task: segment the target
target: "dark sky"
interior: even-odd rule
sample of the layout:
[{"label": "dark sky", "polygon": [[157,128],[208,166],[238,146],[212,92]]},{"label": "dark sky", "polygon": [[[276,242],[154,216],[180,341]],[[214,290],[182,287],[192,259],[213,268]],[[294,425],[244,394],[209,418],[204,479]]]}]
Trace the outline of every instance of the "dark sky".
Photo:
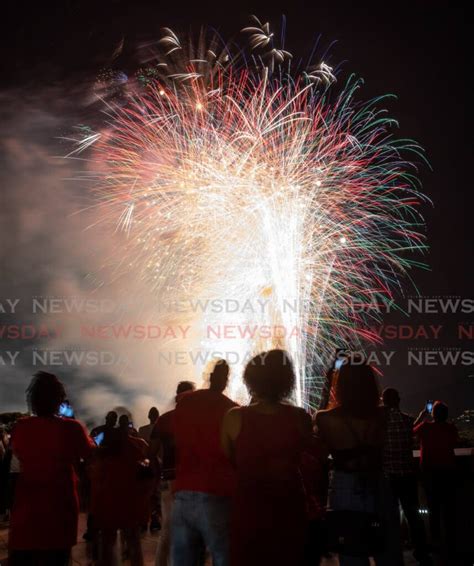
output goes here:
[{"label": "dark sky", "polygon": [[[474,199],[471,183],[472,152],[470,140],[471,122],[467,83],[470,72],[468,17],[461,5],[416,0],[396,2],[365,1],[357,2],[344,1],[268,3],[260,2],[182,3],[129,0],[86,0],[34,3],[18,0],[9,3],[7,17],[2,13],[2,85],[6,89],[29,92],[57,82],[80,82],[91,78],[105,65],[118,42],[124,37],[124,52],[115,65],[131,65],[138,43],[158,37],[160,27],[168,26],[183,30],[208,23],[229,37],[248,24],[248,15],[253,13],[278,27],[282,13],[287,16],[287,48],[295,54],[307,55],[319,33],[323,48],[335,40],[328,60],[333,64],[343,63],[342,76],[353,72],[365,78],[364,98],[393,92],[399,99],[390,103],[391,114],[401,122],[400,136],[416,139],[425,149],[433,170],[420,168],[424,189],[435,205],[424,209],[431,251],[426,259],[432,269],[428,272],[418,271],[413,274],[421,294],[432,297],[457,296],[463,298],[472,298],[472,214]],[[472,366],[409,368],[401,362],[386,372],[386,383],[397,384],[403,391],[409,407],[414,409],[428,397],[445,397],[458,411],[474,405],[474,370]],[[398,315],[387,317],[386,322],[397,324],[442,324],[446,331],[441,342],[429,343],[436,348],[451,346],[474,351],[474,341],[459,341],[456,335],[457,323],[474,324],[472,314],[456,313],[449,315],[411,317],[407,320]],[[421,344],[394,341],[389,346],[401,350]]]}]

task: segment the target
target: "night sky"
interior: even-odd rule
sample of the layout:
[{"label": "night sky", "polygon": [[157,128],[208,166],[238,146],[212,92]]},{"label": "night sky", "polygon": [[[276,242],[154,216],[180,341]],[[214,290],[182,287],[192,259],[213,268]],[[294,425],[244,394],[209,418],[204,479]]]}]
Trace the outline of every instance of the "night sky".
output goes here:
[{"label": "night sky", "polygon": [[[425,1],[379,2],[242,2],[218,4],[97,0],[41,2],[32,7],[25,1],[17,0],[2,8],[2,93],[13,93],[20,98],[59,84],[68,85],[72,97],[110,63],[111,55],[123,38],[123,52],[113,63],[115,69],[131,69],[135,63],[139,44],[159,37],[160,27],[167,26],[185,31],[206,24],[213,26],[225,37],[235,35],[248,24],[250,13],[278,27],[283,13],[287,18],[286,47],[294,54],[306,56],[320,34],[320,53],[336,41],[325,61],[335,66],[341,64],[340,80],[354,72],[366,80],[362,95],[365,99],[385,93],[397,94],[397,99],[389,103],[390,114],[400,121],[400,137],[414,138],[425,148],[432,170],[420,163],[419,173],[425,192],[435,206],[424,206],[430,251],[424,260],[431,266],[429,271],[417,270],[411,273],[422,296],[472,298],[472,213],[474,201],[471,179],[472,155],[469,132],[471,124],[467,83],[470,73],[468,15],[460,6]],[[451,405],[455,414],[474,405],[474,369],[472,365],[408,367],[402,356],[396,364],[386,369],[382,384],[399,386],[406,408],[416,412],[428,398],[442,398]],[[384,319],[384,323],[402,325],[434,324],[443,326],[440,340],[430,342],[391,340],[387,346],[403,353],[409,347],[458,348],[464,351],[474,351],[474,340],[458,340],[457,324],[474,324],[473,313],[405,316],[393,313]],[[15,272],[9,257],[16,234],[2,238],[1,273],[7,273],[10,284],[15,280]],[[10,108],[4,97],[0,115],[8,121]],[[9,207],[1,188],[1,207]],[[408,296],[416,291],[406,283]],[[0,366],[0,380],[5,375]],[[0,294],[8,296],[0,286]]]}]

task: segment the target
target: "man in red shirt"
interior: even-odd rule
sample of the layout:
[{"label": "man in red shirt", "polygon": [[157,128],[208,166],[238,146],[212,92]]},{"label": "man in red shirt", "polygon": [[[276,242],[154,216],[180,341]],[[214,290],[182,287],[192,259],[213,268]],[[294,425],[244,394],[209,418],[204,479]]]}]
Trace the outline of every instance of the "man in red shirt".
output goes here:
[{"label": "man in red shirt", "polygon": [[422,411],[415,423],[414,432],[420,440],[420,461],[429,510],[430,520],[430,527],[433,539],[441,541],[441,518],[445,527],[447,550],[452,552],[454,543],[455,531],[455,478],[456,466],[454,449],[459,441],[458,432],[454,424],[447,422],[448,414],[448,407],[440,401],[435,401],[432,410],[433,422],[427,422],[428,412]]},{"label": "man in red shirt", "polygon": [[223,394],[228,382],[229,367],[226,361],[218,360],[211,374],[209,389],[197,391],[186,396],[176,408],[174,423],[176,450],[176,479],[174,488],[175,496],[172,520],[172,553],[173,563],[182,566],[193,566],[199,556],[201,539],[210,552],[214,566],[227,566],[229,562],[229,519],[231,498],[234,492],[236,479],[231,464],[223,452],[220,443],[220,432],[224,415],[236,404]]}]

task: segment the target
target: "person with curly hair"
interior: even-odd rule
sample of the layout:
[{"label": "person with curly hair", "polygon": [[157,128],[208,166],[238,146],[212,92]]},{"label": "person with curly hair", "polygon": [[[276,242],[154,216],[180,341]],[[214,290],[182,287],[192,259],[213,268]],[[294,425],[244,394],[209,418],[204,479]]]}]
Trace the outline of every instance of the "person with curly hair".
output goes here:
[{"label": "person with curly hair", "polygon": [[88,457],[93,448],[93,443],[82,425],[77,420],[58,416],[60,406],[66,398],[64,387],[55,375],[40,370],[35,375],[27,391],[27,397],[33,416],[18,420],[12,433],[12,451],[19,461],[21,470],[17,484],[11,518],[9,538],[9,566],[66,566],[69,562],[71,547],[76,545],[79,508],[75,467],[81,459]]},{"label": "person with curly hair", "polygon": [[288,402],[295,385],[295,376],[292,363],[287,353],[282,350],[273,350],[256,355],[248,364],[244,373],[244,381],[252,399],[250,406],[231,409],[224,418],[221,436],[222,447],[235,466],[237,474],[237,490],[234,498],[231,522],[231,565],[236,566],[255,566],[265,564],[276,566],[302,563],[307,523],[304,489],[300,469],[302,454],[311,436],[311,417],[302,409],[292,405]]}]

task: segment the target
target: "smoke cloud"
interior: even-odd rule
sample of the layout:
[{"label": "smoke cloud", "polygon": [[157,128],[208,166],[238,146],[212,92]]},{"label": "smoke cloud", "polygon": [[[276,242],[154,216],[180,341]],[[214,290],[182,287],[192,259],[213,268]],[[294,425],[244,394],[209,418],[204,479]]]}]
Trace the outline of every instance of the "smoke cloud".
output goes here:
[{"label": "smoke cloud", "polygon": [[[89,422],[100,421],[108,410],[118,405],[128,406],[138,425],[143,421],[150,406],[157,405],[162,412],[171,406],[178,380],[191,379],[201,385],[200,369],[181,353],[196,345],[196,336],[192,335],[191,320],[182,315],[180,320],[159,312],[156,306],[160,298],[150,293],[144,284],[125,269],[118,275],[115,262],[127,235],[101,224],[98,209],[94,206],[90,186],[78,177],[89,165],[83,158],[64,159],[73,147],[67,140],[84,118],[90,95],[61,86],[56,86],[25,98],[24,91],[3,93],[0,98],[3,113],[0,127],[2,174],[0,277],[0,369],[1,411],[25,410],[25,390],[33,373],[41,369],[55,373],[63,380],[78,417]],[[179,352],[183,363],[172,363],[174,353]],[[178,322],[183,325],[181,331],[174,326]]]}]

